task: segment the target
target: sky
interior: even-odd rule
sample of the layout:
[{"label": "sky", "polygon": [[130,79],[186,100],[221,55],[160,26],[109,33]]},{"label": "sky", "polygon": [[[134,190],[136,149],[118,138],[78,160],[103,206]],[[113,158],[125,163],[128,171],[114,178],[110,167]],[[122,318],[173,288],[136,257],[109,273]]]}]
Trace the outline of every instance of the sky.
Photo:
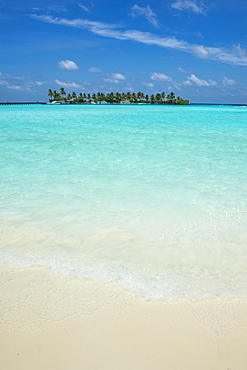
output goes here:
[{"label": "sky", "polygon": [[59,91],[63,87],[67,93],[128,92],[143,92],[150,95],[163,92],[167,94],[171,92],[193,103],[247,103],[247,0],[241,0],[80,0],[24,0],[0,0],[0,101],[47,101],[48,89]]}]

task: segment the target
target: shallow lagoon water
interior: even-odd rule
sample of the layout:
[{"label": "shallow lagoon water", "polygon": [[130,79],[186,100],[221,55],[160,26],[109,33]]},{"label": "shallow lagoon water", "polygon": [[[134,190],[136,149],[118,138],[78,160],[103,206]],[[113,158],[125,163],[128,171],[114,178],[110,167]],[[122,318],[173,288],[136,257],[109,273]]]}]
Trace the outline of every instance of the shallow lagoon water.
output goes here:
[{"label": "shallow lagoon water", "polygon": [[194,300],[221,295],[228,297],[247,297],[247,251],[246,193],[247,187],[246,160],[247,144],[247,108],[224,106],[93,106],[86,105],[70,106],[23,106],[0,106],[0,147],[1,169],[0,215],[2,220],[0,228],[0,264],[17,268],[35,265],[47,266],[67,277],[91,278],[99,282],[114,282],[135,293],[154,300],[173,299],[180,297],[187,297]]}]

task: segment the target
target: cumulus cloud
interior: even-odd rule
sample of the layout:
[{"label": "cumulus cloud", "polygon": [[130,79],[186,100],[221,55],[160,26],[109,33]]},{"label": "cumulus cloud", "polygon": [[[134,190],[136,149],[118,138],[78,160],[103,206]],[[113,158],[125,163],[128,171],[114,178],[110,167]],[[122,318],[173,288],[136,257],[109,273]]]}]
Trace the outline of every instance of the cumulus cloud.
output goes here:
[{"label": "cumulus cloud", "polygon": [[87,70],[91,72],[102,72],[102,70],[100,68],[96,67],[91,67]]},{"label": "cumulus cloud", "polygon": [[201,2],[198,4],[196,0],[178,0],[171,4],[172,9],[173,8],[181,11],[186,10],[191,11],[195,13],[201,14],[205,14],[205,7],[203,3]]},{"label": "cumulus cloud", "polygon": [[154,84],[153,83],[145,82],[140,82],[145,86],[151,88],[155,87],[154,86]]},{"label": "cumulus cloud", "polygon": [[60,86],[67,88],[83,88],[83,86],[73,82],[64,82],[57,79],[56,78],[54,82]]},{"label": "cumulus cloud", "polygon": [[225,86],[232,86],[237,84],[237,81],[231,78],[227,77],[223,77],[222,80],[222,84]]},{"label": "cumulus cloud", "polygon": [[172,79],[168,76],[162,73],[158,73],[154,72],[155,73],[152,73],[150,78],[151,80],[155,80],[165,82],[172,82]]},{"label": "cumulus cloud", "polygon": [[58,68],[63,69],[71,70],[75,70],[79,69],[79,68],[76,63],[70,60],[61,61],[63,60],[61,60],[58,64]]},{"label": "cumulus cloud", "polygon": [[159,22],[157,16],[151,9],[149,5],[147,5],[146,9],[145,7],[141,7],[137,5],[135,5],[131,8],[132,12],[129,14],[134,17],[140,16],[144,16],[147,20],[150,23],[154,26],[157,27],[159,26]]},{"label": "cumulus cloud", "polygon": [[124,76],[120,73],[112,73],[113,78],[114,78],[118,80],[125,80],[126,79],[125,76]]},{"label": "cumulus cloud", "polygon": [[120,73],[111,73],[111,74],[105,77],[103,77],[103,81],[106,82],[108,82],[117,84],[121,81],[119,80],[124,80],[126,79],[125,76],[124,76]]},{"label": "cumulus cloud", "polygon": [[183,83],[186,85],[190,85],[194,84],[198,86],[215,86],[218,84],[215,81],[211,80],[211,79],[207,81],[202,79],[200,79],[193,74]]},{"label": "cumulus cloud", "polygon": [[63,18],[56,18],[49,15],[42,15],[32,14],[31,17],[47,23],[85,29],[100,36],[113,38],[121,40],[129,40],[149,45],[155,45],[159,47],[173,49],[192,54],[193,55],[199,58],[213,60],[229,64],[247,66],[247,54],[246,49],[242,49],[239,45],[234,45],[231,49],[222,47],[211,47],[195,44],[191,44],[185,41],[176,39],[175,37],[161,37],[151,33],[134,30],[128,30],[124,31],[120,30],[118,25],[112,24],[107,24],[99,22],[95,22],[82,19],[76,19],[72,20]]}]

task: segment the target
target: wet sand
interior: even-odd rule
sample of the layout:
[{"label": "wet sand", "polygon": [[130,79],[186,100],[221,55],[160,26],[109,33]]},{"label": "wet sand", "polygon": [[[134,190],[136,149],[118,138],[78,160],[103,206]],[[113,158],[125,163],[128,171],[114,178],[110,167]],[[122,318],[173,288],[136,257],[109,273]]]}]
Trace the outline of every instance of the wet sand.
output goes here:
[{"label": "wet sand", "polygon": [[46,369],[57,370],[125,370],[247,370],[247,301],[241,298],[236,298],[227,300],[220,297],[194,302],[184,298],[168,302],[160,302],[148,301],[122,289],[116,284],[102,284],[91,281],[74,278],[68,279],[43,267],[37,267],[15,269],[0,267],[1,278],[0,337],[0,370],[42,370]]}]

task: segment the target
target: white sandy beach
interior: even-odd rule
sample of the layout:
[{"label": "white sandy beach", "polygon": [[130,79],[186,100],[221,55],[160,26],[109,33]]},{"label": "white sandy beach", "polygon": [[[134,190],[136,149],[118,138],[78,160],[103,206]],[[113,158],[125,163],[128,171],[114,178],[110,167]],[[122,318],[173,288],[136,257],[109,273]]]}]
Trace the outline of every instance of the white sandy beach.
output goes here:
[{"label": "white sandy beach", "polygon": [[98,284],[89,280],[67,279],[42,267],[30,267],[16,270],[5,267],[1,269],[1,295],[0,370],[42,370],[46,369],[57,370],[111,370],[115,369],[142,370],[150,369],[161,370],[247,370],[247,301],[239,299],[226,300],[220,297],[203,301],[193,302],[183,299],[167,302],[147,301],[114,285]]}]

